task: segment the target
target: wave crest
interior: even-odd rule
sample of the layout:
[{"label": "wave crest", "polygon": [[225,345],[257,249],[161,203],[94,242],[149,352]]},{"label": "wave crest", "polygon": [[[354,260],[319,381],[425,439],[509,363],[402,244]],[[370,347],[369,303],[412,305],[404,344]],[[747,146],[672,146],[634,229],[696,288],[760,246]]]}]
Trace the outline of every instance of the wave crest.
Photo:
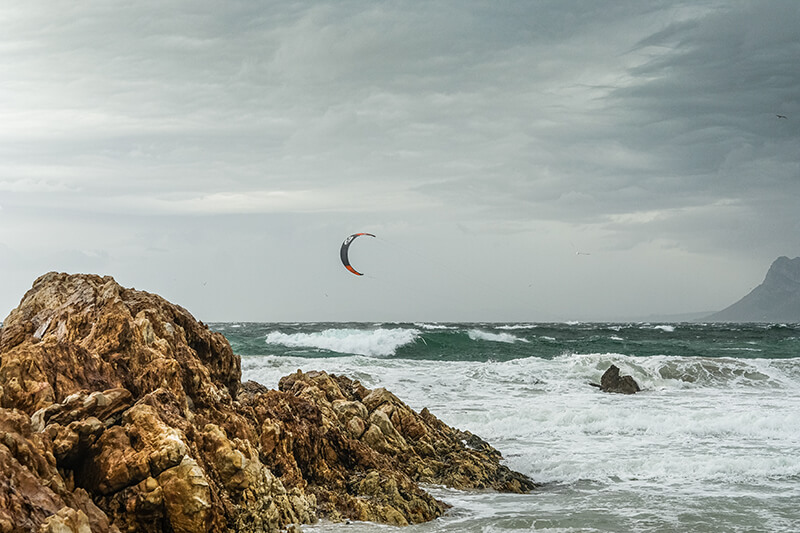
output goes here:
[{"label": "wave crest", "polygon": [[512,344],[518,342],[529,342],[528,340],[508,333],[492,333],[477,329],[472,329],[467,332],[470,339],[473,340],[482,340],[487,341],[508,343]]},{"label": "wave crest", "polygon": [[341,329],[331,328],[319,332],[309,333],[298,333],[288,334],[278,331],[267,333],[265,340],[267,344],[278,345],[295,348],[308,348],[328,351],[345,354],[352,354],[370,356],[393,356],[399,347],[412,343],[418,338],[420,331],[415,329],[392,328],[394,329],[381,328],[369,330],[345,328]]}]

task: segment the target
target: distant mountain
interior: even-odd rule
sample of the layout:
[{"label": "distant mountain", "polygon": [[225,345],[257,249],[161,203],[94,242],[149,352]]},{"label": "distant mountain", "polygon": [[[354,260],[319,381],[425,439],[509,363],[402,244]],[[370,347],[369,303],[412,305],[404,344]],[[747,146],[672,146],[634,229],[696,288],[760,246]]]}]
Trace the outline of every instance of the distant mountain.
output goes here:
[{"label": "distant mountain", "polygon": [[723,310],[709,316],[704,320],[723,322],[787,322],[800,323],[800,256],[793,259],[785,257],[779,257],[772,264],[763,282],[749,293],[737,302]]}]

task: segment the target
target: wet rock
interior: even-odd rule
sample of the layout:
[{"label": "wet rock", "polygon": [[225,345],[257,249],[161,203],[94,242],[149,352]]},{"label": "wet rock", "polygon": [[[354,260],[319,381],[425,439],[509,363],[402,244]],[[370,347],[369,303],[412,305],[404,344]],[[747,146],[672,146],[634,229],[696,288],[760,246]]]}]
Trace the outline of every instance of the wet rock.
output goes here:
[{"label": "wet rock", "polygon": [[620,376],[620,369],[616,366],[612,364],[603,375],[600,382],[599,388],[605,392],[628,394],[633,394],[641,390],[637,382],[630,376]]}]

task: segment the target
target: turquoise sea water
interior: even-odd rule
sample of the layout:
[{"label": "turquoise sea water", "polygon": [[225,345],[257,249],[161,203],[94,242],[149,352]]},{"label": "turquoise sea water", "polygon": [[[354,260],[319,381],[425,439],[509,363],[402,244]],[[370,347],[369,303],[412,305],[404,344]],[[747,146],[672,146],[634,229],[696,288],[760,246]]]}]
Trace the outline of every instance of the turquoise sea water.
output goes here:
[{"label": "turquoise sea water", "polygon": [[[454,507],[445,516],[431,523],[409,526],[407,532],[592,531],[765,531],[800,531],[800,339],[800,325],[643,324],[425,324],[305,323],[283,324],[227,323],[210,325],[225,335],[242,358],[243,376],[274,388],[279,378],[296,370],[324,370],[361,380],[369,388],[385,386],[416,410],[426,407],[450,425],[477,433],[501,451],[507,464],[544,485],[528,495],[456,491],[436,486],[428,490]],[[590,386],[612,362],[637,380],[645,391],[633,396],[605,394]],[[334,524],[323,522],[302,528],[308,532],[375,532],[395,529],[370,523]]]}]

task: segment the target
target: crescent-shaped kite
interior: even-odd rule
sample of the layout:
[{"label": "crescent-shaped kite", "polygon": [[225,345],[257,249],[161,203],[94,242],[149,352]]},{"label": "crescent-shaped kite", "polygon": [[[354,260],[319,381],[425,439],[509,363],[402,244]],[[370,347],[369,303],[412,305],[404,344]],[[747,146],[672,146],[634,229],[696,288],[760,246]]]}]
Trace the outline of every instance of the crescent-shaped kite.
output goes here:
[{"label": "crescent-shaped kite", "polygon": [[355,238],[366,235],[367,236],[375,237],[375,235],[368,233],[360,232],[362,233],[356,233],[349,236],[345,239],[342,245],[340,250],[340,254],[341,260],[346,269],[358,276],[362,276],[363,274],[354,269],[350,264],[348,256],[348,251],[351,244]]}]

